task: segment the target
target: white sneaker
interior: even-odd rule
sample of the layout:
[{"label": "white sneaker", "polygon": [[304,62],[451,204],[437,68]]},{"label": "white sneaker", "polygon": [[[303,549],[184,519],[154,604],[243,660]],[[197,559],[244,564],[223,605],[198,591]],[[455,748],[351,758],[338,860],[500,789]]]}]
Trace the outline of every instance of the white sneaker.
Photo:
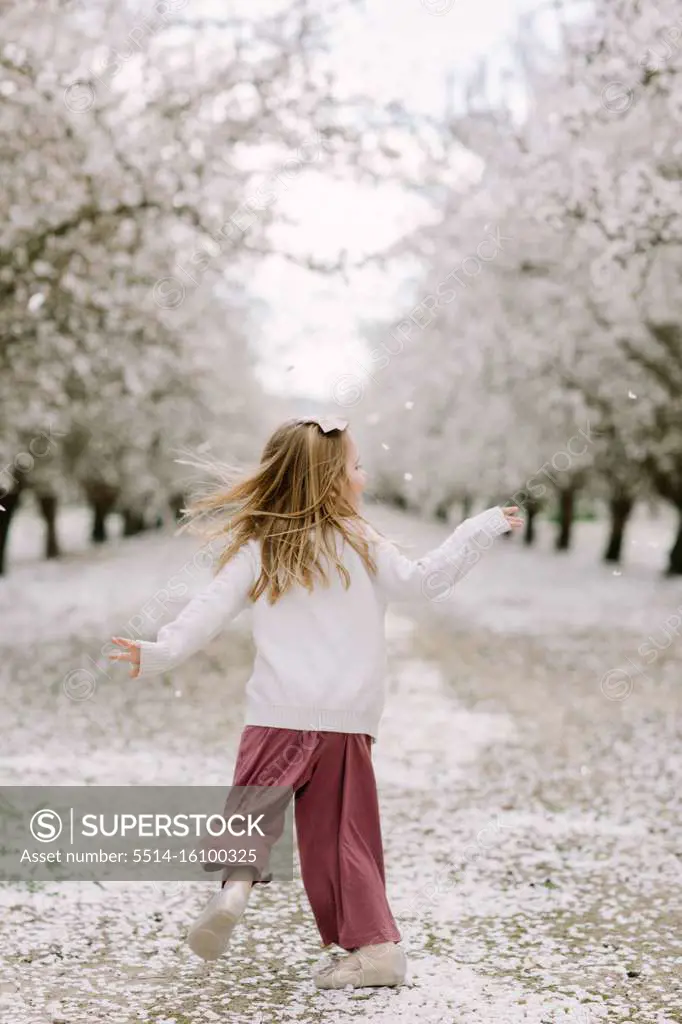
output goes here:
[{"label": "white sneaker", "polygon": [[227,883],[212,899],[191,927],[187,938],[188,944],[194,953],[205,960],[214,960],[224,953],[228,945],[234,928],[244,913],[251,891],[251,881],[232,881]]},{"label": "white sneaker", "polygon": [[379,944],[365,946],[344,957],[338,962],[318,972],[315,976],[316,987],[320,989],[342,989],[346,987],[398,986],[404,982],[407,966],[405,954],[399,944],[388,942]]}]

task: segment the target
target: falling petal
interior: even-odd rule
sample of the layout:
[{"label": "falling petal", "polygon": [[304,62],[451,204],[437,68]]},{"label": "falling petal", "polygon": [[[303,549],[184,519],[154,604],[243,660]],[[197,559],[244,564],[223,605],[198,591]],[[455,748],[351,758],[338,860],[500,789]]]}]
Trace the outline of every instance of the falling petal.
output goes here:
[{"label": "falling petal", "polygon": [[628,392],[628,398],[632,399],[636,399],[637,397],[637,395],[633,392],[630,389]]},{"label": "falling petal", "polygon": [[614,576],[618,576],[622,575],[622,572],[619,570],[614,570],[613,573]]},{"label": "falling petal", "polygon": [[383,445],[381,445],[383,449],[388,451],[390,447],[388,444],[384,443],[381,444]]},{"label": "falling petal", "polygon": [[405,403],[405,407],[407,410],[411,410],[414,406],[414,402],[412,401],[406,401]]},{"label": "falling petal", "polygon": [[410,481],[413,479],[413,475],[411,473],[407,472],[404,474],[404,478],[406,481]]}]

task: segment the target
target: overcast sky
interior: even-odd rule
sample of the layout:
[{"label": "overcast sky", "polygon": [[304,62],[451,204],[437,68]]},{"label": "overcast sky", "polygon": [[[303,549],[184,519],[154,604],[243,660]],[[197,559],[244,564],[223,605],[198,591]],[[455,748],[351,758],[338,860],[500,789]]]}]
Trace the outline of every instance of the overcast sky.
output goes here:
[{"label": "overcast sky", "polygon": [[[357,90],[371,95],[380,106],[397,97],[417,110],[434,113],[443,102],[448,75],[470,69],[481,55],[490,55],[498,66],[508,62],[507,42],[523,12],[548,6],[533,0],[365,0],[363,12],[348,16],[338,35],[334,58],[338,74]],[[340,374],[361,372],[364,348],[359,321],[398,314],[401,281],[375,269],[353,273],[349,281],[323,279],[276,258],[264,263],[254,285],[272,310],[261,336],[256,340],[263,357],[261,376],[266,386],[274,390],[309,394],[325,401]],[[302,174],[277,198],[283,212],[298,223],[285,237],[296,252],[305,247],[321,257],[330,257],[346,248],[351,257],[380,250],[425,216],[426,207],[390,185],[374,191]]]}]

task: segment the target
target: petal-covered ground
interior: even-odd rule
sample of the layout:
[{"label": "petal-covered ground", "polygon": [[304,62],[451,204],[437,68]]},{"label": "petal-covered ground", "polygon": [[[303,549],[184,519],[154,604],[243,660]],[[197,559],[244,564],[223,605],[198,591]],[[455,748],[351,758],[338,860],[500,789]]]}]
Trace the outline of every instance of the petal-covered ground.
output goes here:
[{"label": "petal-covered ground", "polygon": [[[183,939],[215,883],[40,883],[0,886],[0,1021],[14,1024],[284,1022],[390,1021],[567,1024],[671,1024],[682,1019],[681,774],[682,764],[682,582],[662,579],[659,568],[668,531],[654,521],[634,524],[623,570],[598,565],[599,526],[579,523],[576,552],[557,556],[543,530],[538,551],[524,551],[517,539],[501,539],[447,601],[393,608],[388,618],[390,661],[386,712],[374,756],[382,806],[389,893],[411,965],[409,984],[397,990],[316,993],[310,975],[323,954],[299,878],[257,890],[227,956],[210,965],[194,959]],[[243,689],[252,656],[247,614],[203,652],[167,677],[137,683],[101,653],[108,637],[141,620],[147,637],[182,607],[169,594],[188,596],[210,578],[195,539],[160,533],[112,543],[93,553],[82,544],[82,518],[72,515],[73,555],[51,565],[32,560],[32,523],[16,523],[27,539],[0,588],[2,736],[0,784],[229,784],[241,721]],[[373,517],[387,532],[413,542],[415,555],[443,539],[447,530],[380,510]]]}]

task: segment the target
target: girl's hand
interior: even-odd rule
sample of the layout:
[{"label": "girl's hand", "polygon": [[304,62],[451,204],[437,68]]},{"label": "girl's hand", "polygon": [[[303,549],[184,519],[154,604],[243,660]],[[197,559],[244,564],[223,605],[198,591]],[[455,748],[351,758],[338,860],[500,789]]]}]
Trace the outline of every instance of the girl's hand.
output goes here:
[{"label": "girl's hand", "polygon": [[521,527],[525,523],[522,517],[515,515],[519,510],[517,506],[509,506],[501,509],[508,523],[512,529]]},{"label": "girl's hand", "polygon": [[110,660],[123,661],[131,663],[133,667],[131,669],[130,676],[135,677],[139,674],[140,668],[140,650],[139,646],[136,642],[123,637],[112,637],[112,642],[124,649],[123,653],[113,652],[109,654]]}]

